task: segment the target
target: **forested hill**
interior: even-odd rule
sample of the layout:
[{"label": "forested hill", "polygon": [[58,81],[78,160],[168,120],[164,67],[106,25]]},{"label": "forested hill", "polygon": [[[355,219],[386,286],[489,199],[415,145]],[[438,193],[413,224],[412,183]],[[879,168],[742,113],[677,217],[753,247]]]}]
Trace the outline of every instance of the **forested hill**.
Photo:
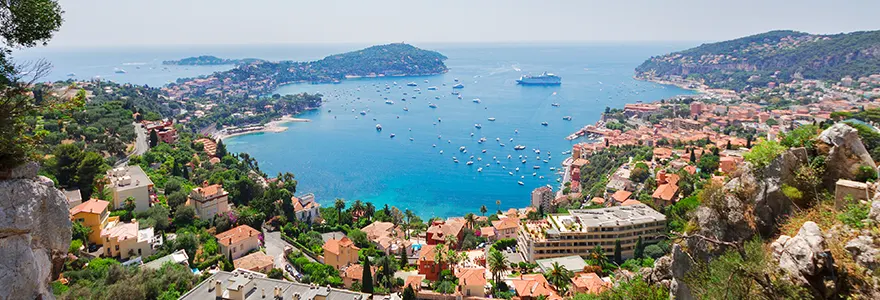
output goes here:
[{"label": "forested hill", "polygon": [[636,75],[643,78],[679,76],[703,81],[711,87],[741,90],[749,87],[766,86],[767,82],[789,81],[796,78],[827,80],[839,80],[847,75],[854,78],[880,73],[880,31],[867,31],[828,35],[817,35],[793,31],[772,31],[728,41],[705,44],[686,50],[660,56],[652,57],[636,68]]},{"label": "forested hill", "polygon": [[203,56],[190,57],[178,60],[169,60],[163,61],[163,65],[231,65],[246,64],[256,62],[261,60],[253,58],[237,59],[227,59],[209,55],[201,55]]},{"label": "forested hill", "polygon": [[198,78],[180,79],[168,87],[171,95],[182,97],[203,96],[220,92],[225,95],[256,94],[270,94],[277,86],[297,82],[307,82],[318,83],[337,82],[347,77],[414,76],[439,74],[448,71],[443,61],[447,58],[438,52],[421,49],[408,44],[398,43],[374,46],[356,51],[333,55],[311,62],[282,61],[278,62],[258,61],[240,65],[233,69]]}]

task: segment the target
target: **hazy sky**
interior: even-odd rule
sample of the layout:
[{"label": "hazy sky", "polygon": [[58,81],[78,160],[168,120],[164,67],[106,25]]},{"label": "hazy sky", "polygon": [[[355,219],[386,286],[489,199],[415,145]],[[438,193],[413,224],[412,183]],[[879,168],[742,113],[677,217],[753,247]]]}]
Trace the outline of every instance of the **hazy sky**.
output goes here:
[{"label": "hazy sky", "polygon": [[75,46],[102,46],[224,44],[340,43],[429,42],[512,42],[645,41],[719,41],[776,29],[788,29],[817,33],[832,33],[880,29],[876,14],[880,9],[880,1],[812,0],[783,1],[767,0],[718,1],[714,0],[565,0],[519,0],[497,1],[465,0],[430,1],[410,0],[155,0],[59,0],[65,12],[63,28],[50,43],[52,47]]}]

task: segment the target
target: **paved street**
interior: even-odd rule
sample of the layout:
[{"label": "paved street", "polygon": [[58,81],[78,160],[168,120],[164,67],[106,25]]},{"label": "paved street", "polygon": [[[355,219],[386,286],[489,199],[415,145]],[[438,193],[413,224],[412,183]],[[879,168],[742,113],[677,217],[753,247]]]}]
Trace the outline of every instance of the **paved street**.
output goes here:
[{"label": "paved street", "polygon": [[[284,255],[284,250],[285,246],[289,246],[295,249],[299,249],[294,246],[284,241],[280,235],[280,231],[269,232],[267,231],[263,231],[265,249],[267,255],[274,257],[274,267],[284,270],[284,273],[292,278],[296,278],[286,270],[285,267],[288,263]],[[309,256],[305,255],[311,262],[317,262]]]},{"label": "paved street", "polygon": [[135,148],[132,154],[125,158],[118,161],[115,166],[121,166],[127,164],[131,155],[142,155],[149,149],[148,138],[147,134],[144,128],[143,129],[139,123],[133,123],[134,128],[136,135]]}]

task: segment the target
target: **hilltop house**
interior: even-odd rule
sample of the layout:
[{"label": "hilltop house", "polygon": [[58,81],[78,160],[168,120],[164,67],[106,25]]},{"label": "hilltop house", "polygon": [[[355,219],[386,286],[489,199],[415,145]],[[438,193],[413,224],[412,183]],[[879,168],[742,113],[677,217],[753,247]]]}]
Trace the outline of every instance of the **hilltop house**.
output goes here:
[{"label": "hilltop house", "polygon": [[469,297],[478,297],[483,298],[487,295],[485,294],[487,284],[486,273],[486,268],[466,268],[458,270],[456,276],[459,280],[459,284],[458,289],[462,296]]},{"label": "hilltop house", "polygon": [[309,223],[317,223],[321,221],[320,214],[320,205],[315,199],[315,195],[310,193],[300,197],[295,197],[295,196],[291,198],[295,213],[296,219],[302,222]]},{"label": "hilltop house", "polygon": [[495,237],[498,239],[515,239],[517,235],[517,231],[519,222],[519,219],[515,218],[511,218],[503,218],[499,220],[492,222],[492,226],[495,230]]},{"label": "hilltop house", "polygon": [[451,248],[457,248],[463,239],[464,233],[463,235],[464,222],[457,219],[452,219],[445,221],[435,221],[428,229],[426,233],[427,245],[435,245],[445,243],[447,236],[452,236],[455,241],[455,245],[447,245]]},{"label": "hilltop house", "polygon": [[405,249],[408,256],[413,255],[412,242],[405,238],[403,230],[389,222],[374,222],[362,228],[362,232],[366,233],[368,240],[376,245],[379,250],[384,252],[388,255],[397,255],[400,251],[400,249]]},{"label": "hilltop house", "polygon": [[152,255],[155,249],[162,245],[162,236],[156,236],[152,227],[139,230],[139,224],[135,219],[130,223],[121,222],[118,217],[109,217],[108,224],[101,232],[101,239],[103,239],[104,255],[110,257],[118,257],[122,259],[126,259],[137,256],[144,257]]},{"label": "hilltop house", "polygon": [[343,267],[358,263],[359,257],[358,251],[361,250],[347,237],[343,237],[339,239],[332,238],[326,241],[323,246],[324,264],[332,266],[338,270],[342,270]]},{"label": "hilltop house", "polygon": [[194,208],[197,216],[203,220],[212,220],[214,216],[229,211],[228,194],[220,184],[208,185],[206,180],[201,187],[194,188],[191,192],[188,198],[187,205]]},{"label": "hilltop house", "polygon": [[273,268],[274,264],[274,258],[259,251],[255,252],[247,255],[234,260],[233,264],[236,269],[243,269],[263,273],[267,273]]},{"label": "hilltop house", "polygon": [[436,253],[435,252],[436,245],[423,245],[419,253],[418,260],[418,274],[424,275],[426,279],[432,281],[436,281],[439,277],[440,272],[448,268],[447,263],[437,264],[435,260]]},{"label": "hilltop house", "polygon": [[106,187],[109,191],[112,198],[112,204],[114,209],[121,209],[125,202],[128,197],[134,198],[135,212],[144,212],[149,208],[154,197],[153,183],[150,179],[140,167],[135,165],[133,166],[126,166],[113,169],[107,172],[107,178],[111,182]]},{"label": "hilltop house", "polygon": [[[359,264],[354,264],[344,268],[344,269],[341,273],[342,280],[345,287],[350,289],[354,283],[358,283],[362,282],[363,276],[363,265]],[[373,282],[377,282],[377,274],[378,268],[375,266],[371,266],[371,273]]]},{"label": "hilltop house", "polygon": [[221,253],[225,255],[229,260],[234,260],[243,256],[252,250],[260,248],[260,240],[259,238],[260,232],[247,225],[241,225],[216,235],[215,236],[219,244]]},{"label": "hilltop house", "polygon": [[103,243],[101,236],[102,229],[108,224],[109,213],[108,209],[109,205],[108,201],[95,199],[91,199],[72,208],[69,211],[71,221],[81,222],[83,226],[91,228],[91,231],[88,237],[88,241],[83,241],[88,243],[102,245]]}]

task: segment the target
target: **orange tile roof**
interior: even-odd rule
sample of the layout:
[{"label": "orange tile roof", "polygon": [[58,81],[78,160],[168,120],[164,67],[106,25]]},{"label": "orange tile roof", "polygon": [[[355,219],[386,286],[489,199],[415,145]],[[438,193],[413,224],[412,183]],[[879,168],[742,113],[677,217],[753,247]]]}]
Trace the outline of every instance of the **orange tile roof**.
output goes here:
[{"label": "orange tile roof", "polygon": [[243,257],[234,260],[233,263],[235,268],[240,268],[255,271],[270,268],[274,265],[274,258],[270,256],[258,251],[247,255]]},{"label": "orange tile roof", "polygon": [[435,253],[434,251],[436,247],[436,245],[422,245],[422,247],[419,252],[419,256],[418,260],[420,261],[433,262],[435,258]]},{"label": "orange tile roof", "polygon": [[598,204],[603,204],[605,203],[605,199],[601,197],[595,197],[591,199],[591,202]]},{"label": "orange tile roof", "polygon": [[[363,274],[364,270],[362,264],[354,264],[347,267],[343,272],[342,277],[357,280],[359,281],[363,279]],[[371,274],[376,277],[377,269],[379,269],[375,266],[371,266]]]},{"label": "orange tile roof", "polygon": [[660,184],[657,188],[652,195],[653,198],[657,198],[662,199],[666,201],[671,201],[674,197],[678,190],[677,185],[671,184]]},{"label": "orange tile roof", "polygon": [[518,228],[518,222],[516,219],[512,218],[505,218],[500,220],[494,221],[492,223],[493,227],[497,230],[501,230],[514,228]]},{"label": "orange tile roof", "polygon": [[339,255],[341,252],[341,248],[351,248],[355,250],[359,250],[348,237],[343,237],[339,240],[335,239],[330,239],[326,241],[322,247],[323,249],[328,251],[334,254]]},{"label": "orange tile roof", "polygon": [[628,206],[632,205],[641,204],[641,202],[637,200],[633,199],[629,199],[621,203],[621,206]]},{"label": "orange tile roof", "polygon": [[82,212],[83,213],[100,214],[104,212],[107,208],[110,202],[106,201],[97,199],[91,199],[78,205],[70,209],[70,216],[75,215]]},{"label": "orange tile roof", "polygon": [[436,240],[444,241],[446,236],[452,236],[457,238],[459,233],[461,232],[465,224],[456,220],[451,219],[441,224],[433,225],[429,228],[428,228],[427,232],[433,234],[432,239]]},{"label": "orange tile roof", "polygon": [[625,190],[618,190],[612,195],[612,199],[613,199],[617,202],[621,202],[621,203],[628,199],[632,194],[633,193]]},{"label": "orange tile roof", "polygon": [[404,285],[404,289],[407,286],[411,286],[414,290],[418,291],[421,287],[421,282],[425,279],[425,275],[411,275],[406,278],[406,280]]},{"label": "orange tile roof", "polygon": [[582,292],[593,294],[598,294],[604,291],[609,288],[609,284],[601,279],[596,273],[581,273],[571,279],[577,291]]},{"label": "orange tile roof", "polygon": [[522,275],[511,280],[515,288],[517,296],[536,298],[542,295],[547,296],[547,299],[553,300],[562,299],[551,286],[544,276],[541,274],[530,274],[526,275]]},{"label": "orange tile roof", "polygon": [[234,228],[216,235],[215,236],[220,244],[227,246],[238,243],[253,236],[258,236],[260,232],[247,225],[241,225]]},{"label": "orange tile roof", "polygon": [[495,235],[495,231],[494,227],[482,227],[480,230],[481,236],[487,238],[496,236]]},{"label": "orange tile roof", "polygon": [[485,275],[487,269],[483,268],[467,268],[465,269],[461,269],[456,275],[459,279],[459,284],[465,286],[485,286],[487,282]]}]

